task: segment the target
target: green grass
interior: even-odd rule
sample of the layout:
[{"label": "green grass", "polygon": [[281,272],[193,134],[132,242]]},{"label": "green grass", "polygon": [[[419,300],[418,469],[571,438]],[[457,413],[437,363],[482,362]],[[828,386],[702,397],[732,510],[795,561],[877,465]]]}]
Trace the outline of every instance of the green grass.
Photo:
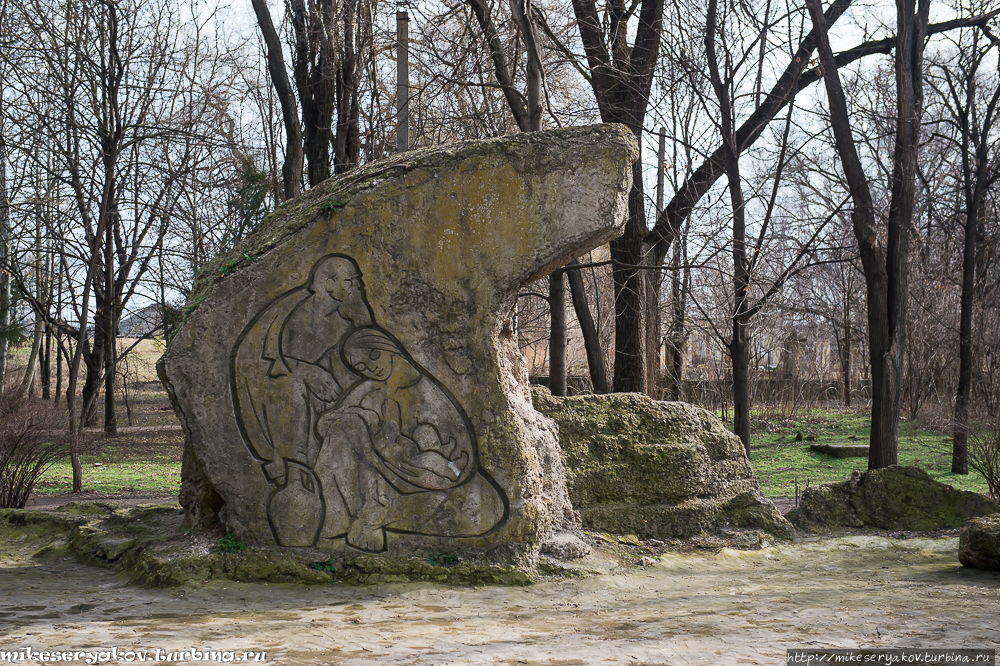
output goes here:
[{"label": "green grass", "polygon": [[[814,436],[817,443],[836,444],[868,444],[870,416],[863,410],[833,409],[799,409],[792,417],[771,409],[757,410],[751,416],[752,440],[751,461],[764,494],[773,497],[794,495],[796,478],[801,492],[805,486],[844,481],[854,469],[866,470],[867,460],[862,458],[836,459],[809,451],[809,441],[795,442],[796,435],[801,431],[803,438]],[[98,441],[90,452],[83,456],[84,490],[106,493],[151,494],[175,495],[180,487],[180,466],[183,438],[178,431],[127,435],[113,440]],[[934,478],[962,489],[986,493],[987,487],[983,478],[975,471],[964,477],[950,473],[951,439],[944,435],[912,423],[900,425],[899,463],[923,468]],[[157,426],[178,423],[163,389],[155,377],[154,364],[163,347],[154,341],[145,341],[134,358],[135,381],[131,384],[134,409],[134,425]],[[52,467],[34,488],[37,493],[70,492],[72,476],[70,464],[67,460]],[[127,425],[124,403],[118,401],[119,425]],[[12,351],[27,358],[27,346]],[[98,413],[103,413],[103,404],[98,404]]]},{"label": "green grass", "polygon": [[[829,409],[802,410],[794,416],[782,418],[771,413],[762,412],[751,416],[752,438],[751,461],[763,493],[768,496],[794,496],[796,478],[800,491],[808,485],[840,482],[848,478],[853,470],[867,469],[867,458],[838,459],[809,451],[809,441],[794,441],[800,431],[804,437],[815,436],[815,443],[832,444],[868,444],[870,425],[869,416],[861,411]],[[981,475],[971,471],[969,475],[951,474],[951,438],[912,423],[900,423],[898,458],[900,464],[920,467],[936,479],[960,489],[986,493],[988,489]]]},{"label": "green grass", "polygon": [[[105,493],[115,493],[176,495],[180,487],[182,436],[179,432],[168,432],[125,436],[111,440],[98,441],[92,446],[94,450],[81,456],[84,490]],[[44,474],[36,485],[34,491],[40,494],[70,492],[72,488],[72,468],[68,459],[53,466]]]}]

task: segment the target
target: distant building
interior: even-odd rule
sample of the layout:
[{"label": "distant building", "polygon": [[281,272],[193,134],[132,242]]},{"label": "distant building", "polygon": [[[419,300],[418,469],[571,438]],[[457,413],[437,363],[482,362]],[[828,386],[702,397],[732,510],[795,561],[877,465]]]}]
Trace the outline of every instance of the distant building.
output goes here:
[{"label": "distant building", "polygon": [[118,333],[119,337],[134,338],[147,337],[162,332],[163,313],[161,304],[152,304],[128,315],[119,322]]}]

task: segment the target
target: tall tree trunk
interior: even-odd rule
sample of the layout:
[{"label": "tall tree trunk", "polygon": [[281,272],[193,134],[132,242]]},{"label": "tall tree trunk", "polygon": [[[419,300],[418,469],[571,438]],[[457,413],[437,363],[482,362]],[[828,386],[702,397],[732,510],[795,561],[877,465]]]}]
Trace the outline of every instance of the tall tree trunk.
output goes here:
[{"label": "tall tree trunk", "polygon": [[542,126],[543,107],[542,103],[543,83],[544,76],[534,20],[529,14],[526,0],[509,0],[513,19],[524,42],[527,53],[526,86],[527,107],[525,111],[527,116],[528,131],[539,131]]},{"label": "tall tree trunk", "polygon": [[[990,178],[988,172],[991,167],[989,153],[992,146],[989,140],[1000,102],[1000,87],[993,92],[984,113],[976,115],[973,110],[978,101],[976,76],[979,62],[978,58],[965,87],[965,109],[955,87],[951,89],[954,96],[955,115],[962,132],[962,163],[965,204],[965,217],[959,339],[959,374],[954,413],[955,423],[951,472],[959,474],[968,474],[968,440],[973,367],[973,309],[977,268],[977,248],[986,187]],[[971,127],[970,118],[982,118],[982,127]],[[974,145],[974,154],[970,154],[970,145]]]},{"label": "tall tree trunk", "polygon": [[840,356],[843,379],[843,399],[845,407],[851,407],[851,377],[852,355],[852,329],[848,318],[850,314],[846,297],[845,302],[843,336]]},{"label": "tall tree trunk", "polygon": [[335,90],[337,117],[334,158],[336,173],[344,173],[358,166],[360,156],[360,137],[359,122],[360,110],[358,96],[357,35],[358,26],[357,15],[357,0],[345,0],[343,7],[343,28],[342,41],[336,75],[336,86]]},{"label": "tall tree trunk", "polygon": [[[338,101],[342,64],[338,64],[338,55],[335,50],[337,31],[332,3],[308,4],[301,0],[291,0],[288,4],[291,10],[293,31],[293,71],[302,113],[302,144],[310,188],[314,187],[331,176],[331,149],[334,143],[333,124],[335,110],[339,112]],[[345,35],[345,39],[353,39],[353,35]],[[342,119],[338,117],[338,129]]]},{"label": "tall tree trunk", "polygon": [[549,349],[549,386],[551,394],[557,396],[567,396],[566,350],[566,337],[567,331],[565,301],[565,283],[562,270],[552,272],[549,278],[550,332]]},{"label": "tall tree trunk", "polygon": [[733,127],[734,121],[734,110],[730,89],[732,72],[727,69],[724,79],[719,68],[715,45],[717,21],[717,0],[709,0],[705,41],[711,82],[719,103],[720,131],[723,147],[724,164],[732,210],[732,244],[734,305],[732,315],[732,337],[729,346],[732,368],[734,411],[734,431],[739,437],[749,457],[750,451],[750,414],[748,321],[750,275],[746,252],[745,203],[739,167],[739,148]]},{"label": "tall tree trunk", "polygon": [[683,386],[684,364],[684,354],[687,334],[685,328],[686,306],[686,295],[690,278],[690,267],[685,265],[682,272],[681,266],[683,241],[679,237],[674,246],[671,269],[671,307],[670,350],[671,400],[683,400],[684,396]]},{"label": "tall tree trunk", "polygon": [[662,273],[658,270],[646,270],[644,276],[646,280],[646,309],[647,315],[645,332],[646,336],[645,344],[647,353],[646,365],[647,369],[647,393],[655,399],[662,399],[659,382],[659,375],[661,364],[661,334],[661,320],[660,301],[662,281]]},{"label": "tall tree trunk", "polygon": [[[662,32],[663,0],[642,0],[628,13],[624,3],[611,3],[601,18],[595,0],[573,0],[572,5],[591,76],[589,80],[603,121],[622,123],[631,130],[640,146],[652,81],[658,59]],[[613,389],[617,392],[646,392],[645,310],[644,279],[636,267],[644,262],[643,243],[648,232],[645,214],[641,160],[638,155],[633,165],[633,181],[628,200],[628,215],[623,236],[610,244],[615,298],[615,359]],[[627,43],[631,31],[634,36],[632,44]]]},{"label": "tall tree trunk", "polygon": [[10,232],[8,187],[7,182],[7,158],[2,109],[3,103],[3,89],[0,85],[0,395],[4,392],[7,371],[8,351],[8,344],[11,325],[10,311],[11,301],[11,285],[8,272]]},{"label": "tall tree trunk", "polygon": [[275,29],[265,0],[251,0],[265,44],[267,66],[270,77],[281,107],[286,139],[285,157],[282,168],[283,193],[285,201],[297,197],[301,192],[301,183],[304,159],[301,128],[294,91],[288,78],[283,57],[283,45]]},{"label": "tall tree trunk", "polygon": [[[31,348],[27,366],[21,382],[21,390],[33,398],[44,326],[43,314],[36,309]],[[40,304],[41,298],[43,275],[42,260],[41,205],[42,207],[40,188],[36,187],[35,208],[35,234],[34,259],[35,302]]]},{"label": "tall tree trunk", "polygon": [[734,432],[740,439],[748,456],[751,450],[750,441],[749,351],[749,333],[747,324],[739,317],[733,317],[732,340],[729,345],[729,349],[732,366],[732,384],[734,407]]},{"label": "tall tree trunk", "polygon": [[[56,330],[56,371],[55,394],[53,398],[54,405],[58,406],[62,389],[63,373],[63,340],[61,331]],[[62,313],[62,272],[60,269],[56,283],[56,313]]]},{"label": "tall tree trunk", "polygon": [[846,100],[827,35],[819,0],[806,0],[818,37],[818,49],[827,91],[836,145],[855,205],[852,220],[866,282],[872,388],[872,408],[869,456],[869,470],[896,464],[898,451],[897,443],[908,287],[909,238],[914,206],[916,166],[922,108],[922,56],[927,23],[928,0],[920,0],[919,11],[914,0],[897,0],[897,31],[895,57],[897,92],[896,128],[891,196],[887,225],[887,243],[881,246],[868,180],[863,170],[851,132]]},{"label": "tall tree trunk", "polygon": [[976,263],[975,252],[978,211],[971,213],[967,212],[965,230],[965,240],[963,252],[963,275],[961,292],[959,346],[959,375],[954,412],[955,424],[951,471],[958,474],[968,474],[969,401],[971,392],[973,363],[972,346],[972,317]]},{"label": "tall tree trunk", "polygon": [[40,316],[36,315],[28,363],[21,381],[21,390],[29,395],[33,395],[38,366],[39,353],[41,345],[43,325]]},{"label": "tall tree trunk", "polygon": [[50,327],[46,324],[42,346],[40,370],[41,396],[43,400],[51,400],[51,363],[52,333]]},{"label": "tall tree trunk", "polygon": [[879,350],[885,353],[881,358],[885,364],[881,392],[885,401],[879,407],[879,418],[876,422],[874,400],[872,435],[870,445],[869,470],[897,464],[898,429],[908,301],[909,249],[915,205],[917,166],[923,105],[923,57],[930,0],[897,0],[897,41],[895,59],[897,104],[891,196],[887,223],[888,231],[885,264],[887,280],[884,316],[885,346],[882,350],[872,349],[873,360]]},{"label": "tall tree trunk", "polygon": [[[609,392],[609,387],[603,352],[598,332],[588,303],[583,281],[580,271],[571,269],[566,271],[575,312],[582,331],[587,358],[589,371],[594,392],[600,394],[605,394]],[[578,263],[575,259],[570,266]]]},{"label": "tall tree trunk", "polygon": [[633,164],[633,184],[629,194],[628,207],[628,218],[623,236],[611,242],[610,246],[613,269],[615,304],[615,357],[613,387],[614,392],[646,392],[645,347],[645,317],[644,278],[641,270],[633,267],[641,264],[643,258],[642,245],[646,227],[642,187],[641,162],[637,160]]},{"label": "tall tree trunk", "polygon": [[97,402],[100,394],[101,380],[103,378],[104,356],[106,349],[105,337],[100,308],[98,308],[98,312],[95,318],[95,333],[92,346],[89,340],[85,342],[83,353],[83,361],[86,367],[86,376],[81,393],[81,420],[83,425],[87,427],[93,427],[97,425]]},{"label": "tall tree trunk", "polygon": [[115,379],[117,362],[115,344],[117,336],[116,314],[117,304],[114,265],[114,230],[119,221],[117,205],[111,207],[106,227],[104,251],[105,278],[104,295],[105,293],[104,326],[106,334],[104,344],[104,431],[106,436],[117,436],[117,430]]}]

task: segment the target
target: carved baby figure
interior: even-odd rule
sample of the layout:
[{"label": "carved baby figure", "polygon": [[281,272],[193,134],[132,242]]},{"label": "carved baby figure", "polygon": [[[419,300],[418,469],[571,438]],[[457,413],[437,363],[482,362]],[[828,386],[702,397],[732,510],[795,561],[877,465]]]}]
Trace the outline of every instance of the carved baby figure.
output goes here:
[{"label": "carved baby figure", "polygon": [[[347,544],[374,552],[384,548],[384,529],[412,522],[415,513],[404,498],[422,493],[420,513],[425,513],[427,503],[444,497],[427,496],[427,491],[447,491],[465,483],[475,472],[473,442],[470,429],[455,403],[433,379],[408,358],[401,345],[383,330],[367,326],[354,331],[344,343],[341,353],[344,364],[363,379],[353,385],[335,407],[318,418],[317,436],[324,441],[315,467],[321,477],[331,474],[338,488],[326,490],[327,520],[320,537],[333,538],[342,532],[347,522]],[[421,526],[408,524],[408,532]]]}]

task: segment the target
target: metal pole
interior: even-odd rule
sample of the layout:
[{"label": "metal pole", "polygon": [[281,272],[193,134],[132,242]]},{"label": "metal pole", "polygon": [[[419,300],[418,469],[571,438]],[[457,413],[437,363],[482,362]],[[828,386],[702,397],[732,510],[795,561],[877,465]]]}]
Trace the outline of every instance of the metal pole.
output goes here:
[{"label": "metal pole", "polygon": [[409,20],[407,11],[397,11],[396,15],[397,23],[397,88],[396,95],[397,117],[397,152],[407,152],[409,143],[408,134],[409,69],[408,64],[408,28]]},{"label": "metal pole", "polygon": [[664,191],[665,151],[665,128],[661,126],[659,133],[657,179],[656,202],[656,208],[657,218],[663,210]]}]

